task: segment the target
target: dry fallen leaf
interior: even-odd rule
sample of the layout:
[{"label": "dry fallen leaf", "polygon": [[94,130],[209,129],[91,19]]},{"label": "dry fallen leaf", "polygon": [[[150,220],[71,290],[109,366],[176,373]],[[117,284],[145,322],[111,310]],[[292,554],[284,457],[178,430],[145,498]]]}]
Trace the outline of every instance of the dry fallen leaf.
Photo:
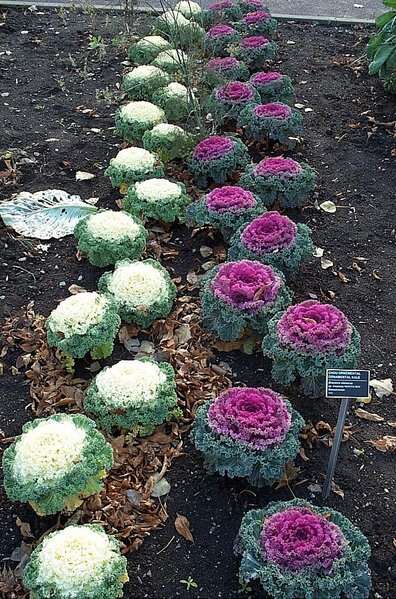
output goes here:
[{"label": "dry fallen leaf", "polygon": [[334,264],[332,261],[326,258],[322,257],[321,260],[321,265],[322,269],[326,270],[327,269],[333,266]]},{"label": "dry fallen leaf", "polygon": [[392,452],[396,451],[396,436],[385,436],[376,440],[369,440],[368,443],[374,446],[378,450],[384,453],[387,452]]},{"label": "dry fallen leaf", "polygon": [[183,537],[187,540],[191,542],[195,542],[194,541],[192,534],[190,530],[190,524],[186,516],[178,514],[176,516],[175,523],[175,527],[177,532]]},{"label": "dry fallen leaf", "polygon": [[388,378],[382,380],[372,379],[369,386],[373,388],[376,395],[380,400],[384,397],[387,397],[393,393],[393,386],[392,379]]},{"label": "dry fallen leaf", "polygon": [[360,418],[366,420],[374,422],[380,422],[385,421],[383,417],[377,414],[369,412],[361,408],[357,408],[355,411],[355,415]]},{"label": "dry fallen leaf", "polygon": [[89,180],[95,178],[95,175],[87,172],[81,171],[77,171],[76,174],[76,181],[80,181]]},{"label": "dry fallen leaf", "polygon": [[333,201],[329,201],[331,200],[323,202],[319,205],[320,209],[327,213],[331,213],[332,214],[336,212],[337,208]]}]

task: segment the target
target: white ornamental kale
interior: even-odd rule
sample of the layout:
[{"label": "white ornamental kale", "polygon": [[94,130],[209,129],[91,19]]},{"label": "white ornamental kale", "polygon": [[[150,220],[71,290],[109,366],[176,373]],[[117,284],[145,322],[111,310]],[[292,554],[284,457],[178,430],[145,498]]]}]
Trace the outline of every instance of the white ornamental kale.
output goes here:
[{"label": "white ornamental kale", "polygon": [[45,599],[52,597],[59,599],[116,599],[122,596],[123,584],[129,580],[126,568],[127,563],[126,558],[121,555],[118,541],[113,537],[108,536],[100,525],[85,525],[83,526],[69,526],[46,536],[31,554],[24,571],[24,583],[34,599]]}]

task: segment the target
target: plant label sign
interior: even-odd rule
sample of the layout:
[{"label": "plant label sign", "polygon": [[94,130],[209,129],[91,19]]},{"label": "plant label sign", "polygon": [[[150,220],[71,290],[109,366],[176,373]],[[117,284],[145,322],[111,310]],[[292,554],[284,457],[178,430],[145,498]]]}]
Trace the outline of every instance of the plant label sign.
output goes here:
[{"label": "plant label sign", "polygon": [[322,493],[324,500],[329,496],[334,475],[339,451],[342,439],[345,422],[349,407],[349,402],[351,398],[363,398],[369,396],[370,370],[326,369],[326,398],[341,399],[334,439],[328,464],[327,471]]},{"label": "plant label sign", "polygon": [[326,398],[364,398],[369,396],[370,370],[365,370],[330,369],[326,370]]}]

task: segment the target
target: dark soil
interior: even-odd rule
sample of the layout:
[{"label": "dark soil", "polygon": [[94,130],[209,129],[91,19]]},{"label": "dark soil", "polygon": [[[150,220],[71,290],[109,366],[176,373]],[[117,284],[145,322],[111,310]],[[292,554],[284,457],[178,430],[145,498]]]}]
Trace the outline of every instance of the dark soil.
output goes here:
[{"label": "dark soil", "polygon": [[[394,121],[395,101],[385,95],[379,81],[368,77],[363,54],[369,31],[364,28],[285,23],[281,24],[280,55],[275,67],[294,78],[299,103],[313,110],[305,113],[305,142],[295,156],[306,160],[320,172],[316,201],[333,200],[339,208],[334,215],[318,211],[312,202],[300,217],[313,228],[314,241],[334,263],[334,267],[323,271],[317,258],[304,268],[294,286],[297,301],[311,297],[335,301],[362,333],[362,367],[369,368],[377,379],[395,376],[395,317],[394,281],[396,277],[395,221],[394,199],[396,186]],[[111,131],[116,101],[114,94],[125,57],[123,49],[111,43],[122,27],[118,16],[111,15],[7,10],[0,28],[0,113],[3,126],[0,143],[2,151],[13,149],[18,171],[16,183],[2,186],[0,200],[15,192],[56,188],[79,194],[84,198],[99,197],[101,206],[113,206],[117,196],[102,172],[121,144]],[[242,597],[237,577],[238,564],[231,549],[243,513],[252,507],[265,505],[269,500],[292,498],[292,492],[286,487],[277,492],[248,489],[245,484],[205,475],[199,456],[187,445],[185,457],[175,462],[167,477],[173,487],[167,502],[169,521],[163,529],[157,530],[129,560],[130,583],[125,587],[125,597],[158,599],[175,597],[230,598]],[[364,407],[386,418],[382,424],[357,419],[352,412],[348,420],[354,425],[352,438],[342,446],[335,482],[345,495],[332,494],[327,503],[350,518],[369,538],[372,548],[373,598],[396,599],[395,520],[396,494],[394,456],[378,452],[366,442],[395,432],[386,422],[394,420],[394,395]],[[73,238],[50,242],[48,247],[0,229],[0,316],[6,316],[33,299],[37,311],[47,315],[74,282],[93,290],[100,271],[76,259]],[[0,379],[0,425],[7,437],[16,434],[30,416],[27,384],[22,375],[12,376],[10,368],[15,356],[11,356]],[[234,352],[217,356],[232,367],[234,383],[270,385],[269,366],[259,354],[252,356]],[[29,509],[8,502],[1,491],[1,555],[6,561],[20,541],[14,517],[30,521],[35,531],[39,525]],[[292,486],[294,494],[321,503],[320,496],[311,494],[308,486],[322,482],[329,450],[323,446],[308,452],[309,462],[298,461],[302,472]],[[180,250],[179,259],[165,262],[172,274],[184,276],[199,260],[193,249],[208,241],[203,233],[194,238],[183,227],[174,227],[173,239]],[[308,401],[291,390],[296,405],[307,421],[336,423],[337,401]],[[195,544],[188,543],[173,529],[176,512],[189,517]],[[102,35],[107,47],[104,57],[88,49],[89,35]],[[97,176],[88,182],[75,182],[76,170],[92,172]],[[144,17],[135,25],[140,34],[146,33],[147,21]],[[198,586],[188,590],[183,581],[191,577]],[[244,596],[264,597],[255,587]]]}]

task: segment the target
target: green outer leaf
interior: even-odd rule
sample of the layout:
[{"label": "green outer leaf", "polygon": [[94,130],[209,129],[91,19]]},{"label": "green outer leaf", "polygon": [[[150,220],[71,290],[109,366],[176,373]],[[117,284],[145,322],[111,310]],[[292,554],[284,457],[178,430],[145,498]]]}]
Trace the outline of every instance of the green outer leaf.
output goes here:
[{"label": "green outer leaf", "polygon": [[221,101],[216,98],[217,88],[215,88],[206,101],[207,110],[212,116],[215,123],[218,127],[222,127],[225,119],[236,120],[238,119],[240,114],[247,106],[254,105],[260,101],[260,96],[258,91],[253,88],[254,93],[254,97],[250,100],[248,104],[244,103],[230,103]]},{"label": "green outer leaf", "polygon": [[196,103],[190,101],[188,97],[185,98],[176,96],[170,93],[165,86],[154,91],[153,96],[153,102],[164,110],[168,121],[172,123],[180,123],[184,122],[193,114],[196,109]]},{"label": "green outer leaf", "polygon": [[154,93],[158,89],[168,84],[171,80],[169,74],[163,71],[157,75],[143,78],[131,80],[128,76],[128,72],[124,77],[122,81],[122,90],[125,91],[130,100],[143,100],[151,101]]},{"label": "green outer leaf", "polygon": [[239,183],[243,187],[245,187],[260,197],[265,206],[270,207],[277,199],[283,208],[293,208],[301,206],[307,197],[315,187],[317,174],[315,170],[305,163],[300,163],[303,169],[297,176],[286,178],[271,175],[267,177],[257,176],[254,173],[255,165],[249,165],[241,177]]},{"label": "green outer leaf", "polygon": [[271,485],[282,477],[286,463],[295,459],[300,449],[299,434],[305,423],[303,419],[297,411],[293,409],[289,401],[283,398],[292,417],[292,424],[283,442],[272,447],[260,450],[250,448],[248,444],[242,443],[224,435],[220,435],[211,429],[208,423],[208,411],[212,402],[207,401],[198,408],[191,435],[192,440],[196,448],[203,454],[205,466],[210,474],[217,473],[223,476],[247,478],[250,484],[259,487],[266,485]]},{"label": "green outer leaf", "polygon": [[303,131],[303,118],[301,113],[293,108],[290,117],[284,119],[270,118],[260,118],[255,115],[254,110],[257,104],[250,104],[240,112],[237,126],[245,129],[246,133],[250,138],[261,141],[264,140],[273,140],[292,149],[296,145],[296,141],[289,138],[301,135]]},{"label": "green outer leaf", "polygon": [[281,272],[273,270],[280,277],[283,283],[274,302],[266,306],[258,312],[251,314],[247,311],[238,310],[230,306],[214,295],[211,289],[211,284],[220,267],[216,266],[207,273],[201,280],[202,289],[201,292],[201,303],[203,326],[224,341],[232,341],[240,339],[246,329],[250,329],[262,336],[266,335],[268,331],[268,321],[278,312],[287,308],[292,302],[293,292],[288,288],[284,282],[284,276]]},{"label": "green outer leaf", "polygon": [[161,178],[165,175],[164,167],[159,157],[157,161],[154,165],[153,169],[146,168],[139,171],[131,168],[124,164],[117,164],[113,158],[104,173],[104,174],[110,178],[113,187],[118,187],[124,184],[131,184],[151,178]]},{"label": "green outer leaf", "polygon": [[[96,428],[96,423],[82,414],[69,415],[63,414],[57,414],[45,419],[36,419],[24,425],[22,429],[23,434],[35,429],[42,422],[52,420],[59,422],[64,420],[71,421],[86,432],[86,441],[79,462],[73,465],[70,471],[51,482],[40,480],[25,482],[19,479],[14,472],[14,463],[18,444],[23,436],[18,436],[13,443],[4,451],[3,458],[4,485],[8,498],[13,501],[38,503],[41,511],[44,515],[54,514],[64,509],[64,505],[68,498],[86,491],[87,484],[92,478],[97,476],[102,470],[110,470],[113,464],[113,454],[111,445],[107,443],[104,437]],[[99,488],[94,489],[95,494],[103,485],[99,484]]]},{"label": "green outer leaf", "polygon": [[68,338],[60,337],[57,333],[56,329],[53,329],[51,323],[51,314],[48,318],[46,323],[48,343],[50,347],[58,347],[65,355],[77,358],[83,358],[87,353],[105,345],[108,347],[108,356],[112,353],[114,340],[116,336],[121,323],[121,320],[117,313],[117,307],[115,302],[108,298],[108,302],[105,308],[102,320],[97,324],[93,326],[83,335],[75,334]]},{"label": "green outer leaf", "polygon": [[[109,539],[114,552],[114,558],[105,564],[103,571],[99,573],[97,577],[92,577],[80,588],[76,590],[75,598],[82,599],[117,599],[123,596],[123,578],[127,578],[127,561],[125,557],[121,556],[119,543],[114,537],[107,535]],[[70,599],[70,596],[65,596],[55,583],[44,583],[40,574],[40,554],[43,546],[41,542],[34,550],[30,556],[23,573],[23,580],[25,587],[31,591],[30,595],[31,599]],[[102,526],[95,524],[85,524],[84,527],[88,527],[96,531],[106,534]],[[50,538],[56,535],[58,531],[49,534],[46,538]]]},{"label": "green outer leaf", "polygon": [[248,24],[242,20],[235,23],[235,27],[245,35],[258,35],[273,36],[277,29],[278,24],[277,20],[273,18],[266,19],[268,20],[260,22]]},{"label": "green outer leaf", "polygon": [[165,362],[158,363],[150,358],[143,358],[139,361],[156,364],[166,376],[166,381],[159,385],[157,395],[153,401],[134,404],[127,408],[121,407],[117,404],[117,396],[112,396],[111,401],[113,408],[104,401],[111,399],[102,397],[96,384],[96,378],[92,381],[85,393],[84,408],[87,412],[92,414],[95,419],[103,429],[110,430],[114,427],[129,430],[141,435],[151,434],[155,427],[170,419],[177,414],[177,400],[174,370],[171,365]]},{"label": "green outer leaf", "polygon": [[281,345],[278,339],[277,324],[283,314],[279,313],[269,321],[268,326],[269,334],[263,339],[262,348],[264,355],[273,360],[272,375],[273,379],[282,385],[288,385],[301,376],[307,392],[311,391],[318,397],[324,394],[324,376],[327,368],[342,368],[347,369],[356,368],[360,354],[360,336],[356,328],[352,326],[352,337],[349,345],[341,355],[333,353],[323,353],[307,354],[299,352],[288,346]]},{"label": "green outer leaf", "polygon": [[168,223],[178,220],[184,223],[186,207],[191,203],[191,197],[187,195],[184,183],[177,183],[182,191],[181,195],[177,198],[160,198],[155,202],[150,202],[139,198],[136,193],[136,189],[135,185],[129,186],[127,195],[124,199],[123,203],[123,207],[126,211],[135,216],[144,220],[148,219],[152,219]]},{"label": "green outer leaf", "polygon": [[230,81],[246,81],[249,79],[250,73],[248,68],[241,60],[238,65],[234,68],[225,70],[226,71],[208,69],[205,64],[204,74],[204,78],[207,85],[212,88],[217,86],[222,85]]},{"label": "green outer leaf", "polygon": [[116,112],[115,119],[115,127],[116,131],[122,138],[133,144],[136,140],[141,141],[144,132],[151,129],[156,125],[160,123],[165,123],[167,122],[165,114],[162,110],[161,118],[149,122],[147,121],[141,121],[130,116],[127,119],[120,109]]},{"label": "green outer leaf", "polygon": [[168,41],[168,45],[160,48],[154,44],[149,44],[143,48],[142,45],[134,44],[129,47],[128,52],[128,57],[130,61],[136,64],[141,65],[147,64],[153,61],[159,53],[167,49],[171,49],[171,45]]},{"label": "green outer leaf", "polygon": [[[108,272],[102,275],[98,282],[98,289],[108,295],[117,304],[119,314],[122,320],[128,323],[134,323],[145,328],[149,327],[156,319],[167,317],[172,308],[174,299],[176,296],[176,287],[172,281],[168,272],[158,261],[151,259],[147,259],[141,262],[150,265],[160,271],[166,282],[166,293],[162,296],[158,296],[154,303],[149,306],[137,306],[129,305],[125,302],[122,302],[107,289],[111,279],[113,272]],[[115,264],[115,271],[119,265],[131,261],[125,260]]]},{"label": "green outer leaf", "polygon": [[264,264],[268,264],[283,272],[286,276],[299,270],[302,263],[312,257],[313,245],[311,238],[311,229],[304,224],[297,223],[297,234],[293,245],[284,249],[274,252],[269,252],[257,253],[250,250],[242,243],[241,235],[246,227],[242,226],[234,235],[230,241],[230,247],[228,253],[228,260],[234,261],[246,259],[252,260],[256,260]]},{"label": "green outer leaf", "polygon": [[383,0],[383,2],[384,6],[396,9],[396,0]]},{"label": "green outer leaf", "polygon": [[207,187],[210,179],[219,185],[224,183],[237,169],[245,167],[250,163],[250,156],[247,146],[237,137],[227,136],[232,138],[235,142],[235,146],[233,150],[220,158],[213,160],[204,161],[195,159],[192,155],[188,163],[189,170],[194,176],[197,185],[203,188]]},{"label": "green outer leaf", "polygon": [[13,200],[0,203],[0,215],[5,225],[11,227],[18,233],[27,237],[42,239],[60,238],[72,234],[75,226],[80,219],[97,211],[97,207],[84,203],[79,196],[72,196],[61,190],[47,190],[34,193],[22,192]]},{"label": "green outer leaf", "polygon": [[275,58],[278,51],[278,47],[276,43],[272,41],[267,44],[257,48],[245,48],[242,46],[237,46],[232,52],[237,58],[245,62],[251,69],[258,70],[258,68],[267,67],[267,61]]},{"label": "green outer leaf", "polygon": [[236,229],[248,223],[256,217],[266,212],[266,208],[259,198],[255,195],[256,205],[251,208],[245,209],[238,211],[220,212],[210,211],[207,207],[206,194],[188,206],[186,213],[187,222],[188,226],[202,226],[209,225],[220,230],[225,240],[229,239]]},{"label": "green outer leaf", "polygon": [[282,77],[264,85],[260,85],[251,81],[253,80],[248,81],[258,90],[262,103],[267,103],[276,101],[278,102],[282,102],[291,106],[294,106],[295,97],[293,85],[291,80],[287,75],[282,75]]},{"label": "green outer leaf", "polygon": [[239,40],[241,36],[239,32],[235,31],[230,34],[224,35],[220,37],[216,38],[212,38],[208,36],[205,37],[205,50],[206,54],[211,55],[217,57],[223,57],[229,54],[228,50],[231,45],[236,44]]},{"label": "green outer leaf", "polygon": [[[240,580],[247,582],[257,579],[265,591],[274,599],[294,599],[298,597],[305,599],[340,599],[342,595],[350,599],[369,599],[371,585],[370,572],[367,563],[371,553],[369,544],[362,532],[340,513],[328,507],[317,507],[301,499],[296,499],[289,501],[270,502],[264,509],[252,510],[246,513],[242,520],[235,546],[235,553],[242,555],[239,573]],[[341,556],[334,561],[331,574],[319,573],[308,567],[298,571],[292,571],[282,568],[266,559],[261,549],[260,538],[264,520],[277,513],[295,507],[305,507],[328,518],[340,528],[347,542]]]},{"label": "green outer leaf", "polygon": [[185,131],[175,131],[167,135],[160,134],[154,129],[145,132],[142,139],[144,149],[158,155],[163,162],[167,162],[179,158],[184,158],[192,149],[196,142],[195,137]]},{"label": "green outer leaf", "polygon": [[90,263],[99,267],[105,267],[113,264],[123,259],[139,259],[145,250],[148,237],[148,231],[138,221],[139,229],[134,239],[126,235],[115,240],[110,240],[99,237],[93,236],[89,229],[89,223],[90,215],[79,222],[74,231],[74,235],[78,243],[78,249],[82,254],[87,256]]}]

